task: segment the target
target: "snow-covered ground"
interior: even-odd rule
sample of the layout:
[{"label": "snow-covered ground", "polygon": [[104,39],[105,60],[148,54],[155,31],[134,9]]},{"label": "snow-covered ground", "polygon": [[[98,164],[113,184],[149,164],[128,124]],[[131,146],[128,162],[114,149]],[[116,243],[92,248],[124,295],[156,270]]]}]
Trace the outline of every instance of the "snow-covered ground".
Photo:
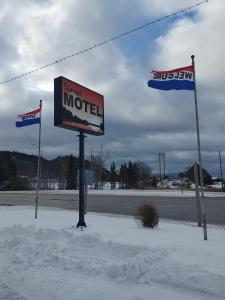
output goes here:
[{"label": "snow-covered ground", "polygon": [[[195,197],[195,191],[193,190],[185,190],[184,189],[183,194],[181,190],[166,189],[164,190],[127,190],[123,189],[115,190],[100,190],[90,189],[92,190],[88,190],[88,194],[103,195],[108,195],[141,196],[151,196],[172,197]],[[63,193],[72,194],[77,194],[80,192],[77,190],[41,190],[40,193],[44,193],[44,194],[48,193],[55,194]],[[225,193],[223,192],[204,192],[205,197],[225,197]],[[1,191],[0,193],[8,193],[6,194],[13,193],[31,193],[35,193],[35,191]]]},{"label": "snow-covered ground", "polygon": [[[187,190],[183,190],[183,194],[181,190],[164,189],[166,190],[90,190],[89,189],[88,194],[109,195],[119,195],[140,196],[152,196],[171,197],[195,197],[195,191]],[[204,192],[205,197],[218,197],[225,196],[225,193],[219,192]]]},{"label": "snow-covered ground", "polygon": [[117,216],[89,213],[85,217],[88,227],[83,230],[72,227],[78,220],[78,213],[71,211],[41,208],[38,213],[38,219],[35,221],[33,208],[25,207],[0,207],[0,300],[7,300],[46,300],[107,300],[143,300],[152,299],[163,300],[225,299],[225,228],[214,226],[208,229],[208,241],[204,241],[202,230],[191,223],[187,224],[162,221],[156,229],[148,229],[140,227],[132,217]]}]

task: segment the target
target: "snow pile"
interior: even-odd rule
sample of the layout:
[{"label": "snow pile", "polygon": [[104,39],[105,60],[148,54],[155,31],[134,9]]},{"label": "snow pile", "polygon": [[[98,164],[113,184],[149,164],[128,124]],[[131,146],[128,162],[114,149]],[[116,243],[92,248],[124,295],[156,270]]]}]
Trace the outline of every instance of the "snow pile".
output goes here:
[{"label": "snow pile", "polygon": [[73,272],[80,272],[87,275],[108,277],[110,279],[118,281],[127,281],[132,283],[149,282],[151,281],[150,271],[151,267],[154,263],[159,263],[163,256],[163,251],[158,249],[149,254],[149,249],[138,246],[124,245],[119,243],[103,242],[99,236],[87,234],[77,235],[70,231],[63,230],[59,231],[50,229],[41,229],[37,230],[33,227],[13,226],[1,231],[1,249],[8,257],[10,262],[13,264],[12,271],[18,271],[22,268],[24,270],[30,270],[38,268],[54,267],[60,270],[65,270]]},{"label": "snow pile", "polygon": [[[193,226],[174,223],[161,223],[157,229],[151,230],[138,227],[132,218],[125,217],[115,217],[96,214],[88,214],[87,219],[90,226],[82,231],[70,226],[74,220],[74,213],[60,210],[40,210],[39,219],[35,221],[32,217],[33,211],[29,208],[0,208],[0,299],[126,299],[147,299],[147,294],[158,299],[224,299],[225,291],[225,270],[224,253],[225,249],[224,230],[213,228],[209,230],[209,241],[203,241],[201,230]],[[19,224],[9,225],[13,219]],[[2,294],[6,296],[8,292],[9,297],[1,298]]]}]

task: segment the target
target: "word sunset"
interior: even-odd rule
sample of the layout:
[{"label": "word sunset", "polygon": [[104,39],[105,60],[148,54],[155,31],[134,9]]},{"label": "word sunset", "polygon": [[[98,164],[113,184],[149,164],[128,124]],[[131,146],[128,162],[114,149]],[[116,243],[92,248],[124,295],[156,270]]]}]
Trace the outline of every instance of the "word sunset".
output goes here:
[{"label": "word sunset", "polygon": [[173,90],[171,89],[180,90],[194,90],[194,81],[193,66],[186,66],[188,67],[184,67],[167,71],[152,71],[153,77],[152,79],[148,81],[148,86],[152,88],[163,90]]}]

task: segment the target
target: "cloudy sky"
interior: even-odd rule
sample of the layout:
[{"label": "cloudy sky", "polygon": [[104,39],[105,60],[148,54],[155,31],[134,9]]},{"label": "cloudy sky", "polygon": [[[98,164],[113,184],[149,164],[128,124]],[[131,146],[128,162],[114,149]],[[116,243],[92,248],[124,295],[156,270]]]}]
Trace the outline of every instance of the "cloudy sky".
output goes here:
[{"label": "cloudy sky", "polygon": [[[78,155],[78,141],[77,132],[54,127],[53,123],[54,97],[54,77],[63,76],[105,95],[105,137],[88,136],[85,142],[87,158],[91,151],[99,152],[102,146],[108,163],[114,161],[118,164],[129,160],[136,161],[144,161],[157,172],[158,168],[158,152],[165,152],[167,172],[180,172],[197,160],[197,142],[193,91],[161,91],[148,88],[147,84],[152,69],[167,70],[192,64],[190,55],[195,54],[203,167],[215,175],[219,174],[218,150],[220,149],[225,165],[225,90],[224,59],[225,47],[224,30],[225,26],[224,9],[224,0],[210,0],[196,8],[178,16],[152,25],[124,37],[63,62],[0,86],[0,150],[14,150],[29,153],[37,153],[38,125],[20,128],[15,127],[16,116],[38,107],[39,99],[43,99],[43,157],[53,158],[58,155],[73,154]],[[108,0],[1,0],[0,21],[0,82],[10,79],[20,74],[42,66],[78,51],[85,49],[111,37],[192,5],[201,0]]]}]

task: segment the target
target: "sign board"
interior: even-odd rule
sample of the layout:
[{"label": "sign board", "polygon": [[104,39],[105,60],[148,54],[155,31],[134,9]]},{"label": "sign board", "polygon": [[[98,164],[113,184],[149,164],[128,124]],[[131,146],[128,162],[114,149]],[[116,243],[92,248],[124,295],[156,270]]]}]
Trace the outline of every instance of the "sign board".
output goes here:
[{"label": "sign board", "polygon": [[104,97],[101,95],[81,85],[61,76],[54,80],[54,125],[60,127],[72,130],[81,131],[88,134],[97,135],[104,135]]}]

